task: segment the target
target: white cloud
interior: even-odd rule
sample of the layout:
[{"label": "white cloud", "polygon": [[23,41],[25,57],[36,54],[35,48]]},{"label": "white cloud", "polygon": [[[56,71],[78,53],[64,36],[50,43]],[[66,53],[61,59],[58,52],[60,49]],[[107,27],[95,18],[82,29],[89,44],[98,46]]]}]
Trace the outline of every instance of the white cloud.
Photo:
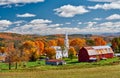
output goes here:
[{"label": "white cloud", "polygon": [[64,24],[54,24],[47,26],[50,27],[54,27],[52,28],[62,26]]},{"label": "white cloud", "polygon": [[102,9],[106,10],[115,9],[120,9],[120,2],[114,2],[110,3],[100,4],[98,4],[94,6],[90,6],[87,8],[92,9]]},{"label": "white cloud", "polygon": [[118,14],[114,14],[106,18],[108,20],[113,20],[120,19],[120,15]]},{"label": "white cloud", "polygon": [[0,29],[1,31],[4,30],[12,24],[12,22],[8,20],[0,20]]},{"label": "white cloud", "polygon": [[93,20],[100,21],[98,20],[102,20],[102,18],[94,18]]},{"label": "white cloud", "polygon": [[20,17],[35,17],[37,15],[34,14],[26,13],[24,14],[18,14],[15,16]]},{"label": "white cloud", "polygon": [[12,4],[25,3],[35,3],[40,2],[44,2],[44,0],[0,0],[0,5],[7,5]]},{"label": "white cloud", "polygon": [[[45,32],[51,32],[56,33],[50,30],[53,30],[58,27],[62,26],[62,24],[52,24],[52,21],[50,20],[38,19],[34,19],[29,22],[25,24],[20,26],[20,25],[6,31],[7,32],[11,32],[25,34],[42,34],[42,35],[47,33]],[[19,22],[15,22],[15,24],[23,22],[21,21],[17,21]]]},{"label": "white cloud", "polygon": [[35,19],[33,20],[29,23],[36,24],[42,24],[47,23],[51,23],[53,22],[49,20],[39,19]]},{"label": "white cloud", "polygon": [[84,28],[80,30],[87,33],[112,33],[119,32],[120,28],[120,22],[103,22],[105,23],[95,24],[94,26],[94,24],[90,26],[89,24]]},{"label": "white cloud", "polygon": [[87,24],[87,28],[90,28],[97,24],[97,22],[90,22],[92,21],[84,23]]},{"label": "white cloud", "polygon": [[[19,33],[22,34],[38,34],[42,35],[49,34],[64,34],[66,31],[70,33],[70,34],[79,33],[90,33],[88,34],[93,33],[103,33],[107,32],[105,33],[113,32],[111,33],[118,32],[119,32],[120,28],[120,22],[109,22],[99,23],[90,21],[90,22],[83,23],[79,22],[81,27],[64,27],[63,24],[52,24],[54,23],[50,20],[46,19],[47,20],[43,19],[35,19],[31,20],[31,21],[27,23],[23,21],[19,21],[13,22],[13,23],[8,20],[0,20],[0,31],[9,32]],[[14,28],[10,28],[11,25],[16,25]],[[17,25],[18,23],[19,25],[18,27]],[[24,23],[26,24],[23,24]]]},{"label": "white cloud", "polygon": [[66,5],[62,6],[60,8],[54,9],[54,10],[58,16],[63,17],[74,17],[75,15],[82,14],[89,12],[90,11],[86,10],[84,6],[75,6],[69,5]]},{"label": "white cloud", "polygon": [[83,23],[82,22],[78,22],[79,25]]},{"label": "white cloud", "polygon": [[8,20],[0,20],[0,27],[4,27],[8,26],[12,24],[13,23]]},{"label": "white cloud", "polygon": [[115,2],[120,1],[120,0],[89,0],[87,1],[99,2]]}]

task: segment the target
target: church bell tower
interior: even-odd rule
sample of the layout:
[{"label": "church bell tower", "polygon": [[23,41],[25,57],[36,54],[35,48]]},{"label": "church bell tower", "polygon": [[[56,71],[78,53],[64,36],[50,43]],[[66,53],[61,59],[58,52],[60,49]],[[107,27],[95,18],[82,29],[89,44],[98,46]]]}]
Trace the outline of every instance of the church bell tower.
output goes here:
[{"label": "church bell tower", "polygon": [[65,38],[64,42],[65,48],[63,55],[63,57],[68,57],[69,44],[68,33],[65,33]]}]

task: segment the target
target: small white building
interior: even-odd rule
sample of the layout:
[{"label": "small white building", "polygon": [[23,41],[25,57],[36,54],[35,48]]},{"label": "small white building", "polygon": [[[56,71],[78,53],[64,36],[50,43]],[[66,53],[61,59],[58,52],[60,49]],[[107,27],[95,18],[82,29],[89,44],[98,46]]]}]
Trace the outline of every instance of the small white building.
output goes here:
[{"label": "small white building", "polygon": [[59,46],[52,46],[52,49],[53,47],[56,51],[56,59],[59,59],[63,57],[68,57],[69,44],[68,34],[66,32],[65,36],[64,45],[64,50],[62,52],[62,48]]},{"label": "small white building", "polygon": [[61,59],[62,57],[62,50],[60,46],[52,46],[52,48],[54,48],[56,52],[56,59]]}]

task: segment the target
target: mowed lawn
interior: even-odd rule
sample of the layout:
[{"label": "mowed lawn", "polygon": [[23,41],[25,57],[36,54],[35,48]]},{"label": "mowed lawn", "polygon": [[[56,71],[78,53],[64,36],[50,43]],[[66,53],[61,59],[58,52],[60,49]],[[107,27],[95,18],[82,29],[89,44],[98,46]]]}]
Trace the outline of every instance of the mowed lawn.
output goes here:
[{"label": "mowed lawn", "polygon": [[66,69],[50,70],[38,70],[40,69],[33,70],[26,71],[28,70],[26,70],[14,72],[15,71],[9,72],[0,72],[0,78],[120,78],[120,65],[114,65],[112,66],[102,66],[98,67],[86,68],[79,68],[75,69],[77,68],[70,69]]}]

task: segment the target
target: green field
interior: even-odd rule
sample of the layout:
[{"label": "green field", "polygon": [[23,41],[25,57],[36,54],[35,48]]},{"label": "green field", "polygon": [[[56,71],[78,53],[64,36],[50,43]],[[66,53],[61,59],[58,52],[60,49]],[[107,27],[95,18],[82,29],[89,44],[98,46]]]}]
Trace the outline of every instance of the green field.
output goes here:
[{"label": "green field", "polygon": [[77,68],[72,69],[68,69],[64,70],[65,69],[61,70],[48,70],[44,71],[38,70],[30,70],[26,71],[14,72],[1,72],[0,74],[0,78],[119,78],[120,76],[120,65],[115,65],[113,66],[108,66],[96,67],[92,68],[76,69]]},{"label": "green field", "polygon": [[[8,70],[4,64],[3,67],[4,65],[4,69],[1,69],[0,72],[0,78],[120,78],[120,68],[119,59],[117,58],[112,58],[114,59],[103,60],[98,62],[88,63],[79,63],[78,64],[77,59],[71,60],[73,61],[65,59],[67,60],[67,65],[59,66],[52,66],[44,65],[44,64],[42,61],[39,66],[38,63],[39,62],[31,62],[27,63],[27,67],[25,68],[20,68],[17,70],[14,69],[14,66],[12,70]],[[2,64],[1,65],[2,67]]]}]

